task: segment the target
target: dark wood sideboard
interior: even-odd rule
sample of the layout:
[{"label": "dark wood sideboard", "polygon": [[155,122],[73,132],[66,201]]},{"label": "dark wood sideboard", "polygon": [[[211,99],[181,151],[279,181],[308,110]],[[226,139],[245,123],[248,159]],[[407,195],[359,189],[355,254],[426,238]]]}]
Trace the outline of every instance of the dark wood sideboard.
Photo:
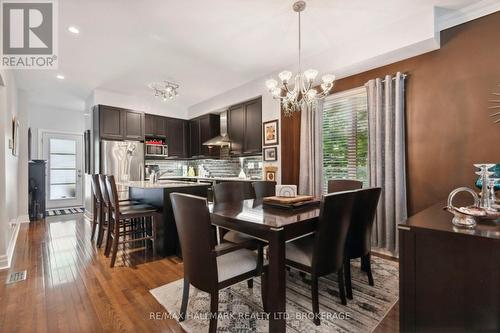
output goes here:
[{"label": "dark wood sideboard", "polygon": [[441,202],[409,218],[406,222],[399,225],[400,281],[400,328],[402,332],[471,332],[475,331],[500,332],[500,223],[491,221],[479,221],[475,228],[470,230],[453,227],[451,214],[443,209],[445,202]]}]

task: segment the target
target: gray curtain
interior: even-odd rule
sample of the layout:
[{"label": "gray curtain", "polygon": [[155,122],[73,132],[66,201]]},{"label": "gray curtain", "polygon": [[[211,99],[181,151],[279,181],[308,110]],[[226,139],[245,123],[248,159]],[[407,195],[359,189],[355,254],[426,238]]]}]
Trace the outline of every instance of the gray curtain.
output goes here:
[{"label": "gray curtain", "polygon": [[405,171],[405,136],[404,75],[397,73],[395,77],[387,75],[384,79],[377,78],[366,83],[368,96],[369,134],[369,185],[383,187],[372,234],[372,245],[394,253],[398,252],[397,224],[407,218],[406,182]]},{"label": "gray curtain", "polygon": [[323,102],[319,101],[316,105],[310,108],[304,108],[301,112],[300,150],[300,160],[299,183],[298,193],[306,195],[314,195],[320,197],[323,193],[322,188],[323,184],[322,165],[323,159],[322,134],[323,110]]}]

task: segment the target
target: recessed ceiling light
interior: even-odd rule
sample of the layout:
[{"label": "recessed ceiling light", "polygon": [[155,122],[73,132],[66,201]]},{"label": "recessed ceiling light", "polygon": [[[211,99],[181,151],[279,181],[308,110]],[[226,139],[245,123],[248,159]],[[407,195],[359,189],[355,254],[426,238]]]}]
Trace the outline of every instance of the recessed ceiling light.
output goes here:
[{"label": "recessed ceiling light", "polygon": [[68,31],[74,34],[79,34],[80,32],[80,31],[77,27],[73,26],[69,26],[68,29]]},{"label": "recessed ceiling light", "polygon": [[59,74],[55,77],[60,80],[64,80],[66,78],[64,77],[66,76]]}]

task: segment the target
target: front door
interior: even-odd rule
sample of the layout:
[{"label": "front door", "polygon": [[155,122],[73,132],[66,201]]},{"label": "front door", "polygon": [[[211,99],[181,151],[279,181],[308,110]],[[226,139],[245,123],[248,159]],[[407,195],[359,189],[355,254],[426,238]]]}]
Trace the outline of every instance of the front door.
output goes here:
[{"label": "front door", "polygon": [[46,179],[47,183],[46,204],[48,208],[83,207],[82,166],[82,135],[65,134],[45,132],[42,137],[43,149],[43,158],[47,160],[47,175]]}]

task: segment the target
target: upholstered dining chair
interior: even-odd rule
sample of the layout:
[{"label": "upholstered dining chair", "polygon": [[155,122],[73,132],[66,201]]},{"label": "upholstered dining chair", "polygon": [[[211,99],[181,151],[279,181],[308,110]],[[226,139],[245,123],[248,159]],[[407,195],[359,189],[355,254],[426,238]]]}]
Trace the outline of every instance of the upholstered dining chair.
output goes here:
[{"label": "upholstered dining chair", "polygon": [[371,268],[371,236],[372,228],[375,217],[376,211],[381,193],[381,187],[363,189],[356,191],[356,197],[353,208],[353,212],[350,226],[346,242],[346,246],[345,263],[344,268],[347,294],[347,298],[353,299],[352,290],[350,264],[351,259],[361,258],[361,269],[367,273],[369,285],[373,287],[374,283]]},{"label": "upholstered dining chair", "polygon": [[276,192],[276,182],[274,181],[258,181],[252,183],[255,195],[255,198],[259,200],[265,197],[274,196]]},{"label": "upholstered dining chair", "polygon": [[286,265],[311,275],[312,308],[315,315],[313,321],[316,325],[320,325],[319,312],[318,285],[318,281],[320,277],[333,273],[337,273],[337,277],[339,288],[339,294],[343,305],[347,304],[345,293],[344,284],[343,267],[345,255],[345,246],[347,235],[351,221],[352,209],[356,194],[355,190],[325,195],[321,203],[319,220],[317,230],[313,235],[300,238],[286,244]]},{"label": "upholstered dining chair", "polygon": [[[213,188],[214,200],[214,204],[220,205],[219,204],[239,202],[248,199],[253,199],[255,196],[251,183],[247,182],[223,182],[215,185]],[[228,231],[220,228],[221,239],[228,242],[237,243],[250,242],[248,241],[254,240],[254,238],[232,230]]]},{"label": "upholstered dining chair", "polygon": [[363,184],[362,182],[357,180],[343,179],[332,179],[334,180],[329,180],[328,183],[327,189],[328,193],[332,193],[344,191],[348,191],[352,190],[361,189]]},{"label": "upholstered dining chair", "polygon": [[[149,239],[152,242],[153,256],[156,256],[156,220],[159,220],[159,214],[158,209],[148,205],[142,205],[120,206],[118,196],[117,187],[115,181],[114,176],[110,175],[105,177],[107,193],[109,196],[109,200],[112,211],[108,223],[108,240],[112,240],[111,247],[111,258],[110,267],[114,267],[118,250],[118,245],[133,242],[142,242]],[[136,237],[138,233],[142,237]],[[148,229],[147,223],[151,224]]]},{"label": "upholstered dining chair", "polygon": [[[211,298],[210,307],[211,314],[209,328],[209,332],[215,333],[217,328],[218,296],[220,290],[232,285],[261,275],[263,271],[263,262],[262,257],[238,244],[225,243],[221,245],[216,245],[215,238],[211,228],[211,221],[206,198],[180,193],[171,193],[170,196],[183,256],[184,272],[184,284],[183,295],[180,313],[180,322],[185,319],[188,302],[190,284],[198,289],[209,293]],[[266,280],[262,277],[262,297],[265,310],[266,288]]]}]

